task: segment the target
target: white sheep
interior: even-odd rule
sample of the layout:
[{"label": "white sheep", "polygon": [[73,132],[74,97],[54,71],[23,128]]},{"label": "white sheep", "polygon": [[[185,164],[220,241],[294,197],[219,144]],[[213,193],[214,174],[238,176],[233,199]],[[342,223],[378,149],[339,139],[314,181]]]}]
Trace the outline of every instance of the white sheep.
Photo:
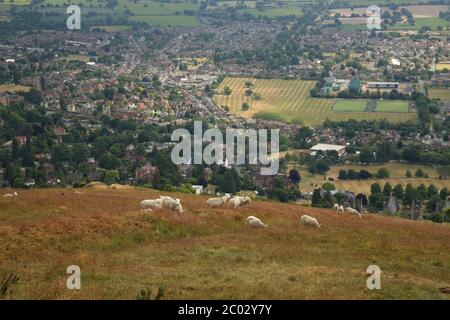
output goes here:
[{"label": "white sheep", "polygon": [[141,210],[145,211],[149,211],[158,210],[162,208],[162,200],[160,199],[148,199],[140,202],[140,206]]},{"label": "white sheep", "polygon": [[314,226],[319,228],[320,226],[320,225],[317,220],[317,219],[307,215],[302,215],[300,220],[301,224],[306,225]]},{"label": "white sheep", "polygon": [[334,203],[333,209],[337,211],[338,211],[339,207],[340,206],[336,203],[335,205]]},{"label": "white sheep", "polygon": [[352,214],[359,216],[360,219],[362,216],[357,210],[350,207],[348,207],[344,210],[349,213]]},{"label": "white sheep", "polygon": [[19,193],[15,192],[11,194],[8,194],[10,193],[4,194],[4,198],[13,198],[18,196],[18,194]]},{"label": "white sheep", "polygon": [[343,206],[339,206],[337,210],[339,213],[344,213],[344,207]]},{"label": "white sheep", "polygon": [[230,207],[234,209],[237,209],[241,204],[241,200],[239,198],[235,197],[233,197],[228,203],[228,207]]},{"label": "white sheep", "polygon": [[161,196],[160,199],[162,202],[162,207],[165,208],[177,211],[178,213],[182,214],[184,210],[183,210],[180,199],[174,199],[168,196]]},{"label": "white sheep", "polygon": [[269,226],[265,224],[260,220],[260,219],[254,216],[248,216],[246,220],[247,220],[249,226],[254,227],[263,227],[267,228]]},{"label": "white sheep", "polygon": [[240,196],[236,196],[240,201],[240,205],[247,205],[251,204],[251,198],[247,196],[244,197]]},{"label": "white sheep", "polygon": [[227,194],[222,197],[208,198],[210,199],[206,200],[206,206],[212,208],[219,207],[225,204],[226,202],[230,197],[231,196]]}]

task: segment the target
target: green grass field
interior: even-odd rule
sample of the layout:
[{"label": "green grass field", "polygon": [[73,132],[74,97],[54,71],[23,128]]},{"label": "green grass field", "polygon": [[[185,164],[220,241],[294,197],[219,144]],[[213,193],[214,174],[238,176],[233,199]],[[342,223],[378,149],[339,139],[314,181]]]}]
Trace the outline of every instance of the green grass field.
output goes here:
[{"label": "green grass field", "polygon": [[409,110],[409,105],[408,101],[396,101],[384,100],[382,101],[377,101],[377,105],[375,110],[376,112],[389,113],[407,113]]},{"label": "green grass field", "polygon": [[443,101],[450,101],[450,88],[444,89],[446,88],[429,88],[428,91],[428,96],[431,98],[437,98],[442,100]]},{"label": "green grass field", "polygon": [[[183,2],[164,3],[158,1],[142,0],[137,3],[130,0],[119,0],[117,5],[113,8],[106,7],[106,2],[95,0],[89,1],[87,0],[81,0],[76,2],[76,4],[81,4],[81,11],[85,24],[96,25],[105,25],[112,24],[106,19],[112,19],[112,23],[122,22],[124,18],[131,21],[148,23],[150,25],[159,25],[166,26],[170,25],[177,26],[198,26],[199,22],[195,16],[183,14],[185,10],[198,11],[201,3]],[[46,15],[45,20],[55,22],[64,23],[67,16],[66,12],[67,2],[60,0],[44,0],[43,2],[31,7]],[[28,8],[23,9],[28,11]]]},{"label": "green grass field", "polygon": [[387,29],[394,30],[419,30],[420,28],[428,26],[429,27],[433,30],[437,30],[437,27],[440,26],[445,27],[450,24],[450,22],[444,19],[443,19],[435,17],[433,18],[418,18],[414,19],[416,24],[412,25],[404,24],[399,23],[393,26],[391,26]]},{"label": "green grass field", "polygon": [[363,100],[337,100],[333,108],[334,112],[364,112],[364,111],[366,107],[367,101]]},{"label": "green grass field", "polygon": [[[450,295],[439,292],[439,287],[450,287],[450,225],[436,224],[374,214],[364,214],[362,218],[346,214],[339,214],[330,209],[309,208],[298,205],[255,200],[250,205],[234,210],[226,207],[211,209],[205,206],[206,196],[170,193],[172,197],[180,198],[185,211],[182,216],[165,209],[151,212],[141,212],[138,207],[140,200],[156,198],[160,195],[158,191],[140,188],[112,189],[82,188],[76,194],[71,189],[49,189],[17,190],[19,196],[13,200],[0,197],[0,284],[11,272],[20,278],[0,299],[133,299],[143,290],[151,290],[154,296],[159,287],[164,289],[163,299],[399,299],[450,299]],[[382,290],[368,290],[366,286],[368,265],[377,264],[382,270]],[[65,271],[70,264],[81,268],[81,290],[69,290],[66,286],[68,276]],[[313,228],[301,225],[299,221],[303,213],[318,218],[321,228]],[[268,228],[250,228],[244,220],[250,215],[255,215],[267,224]]]},{"label": "green grass field", "polygon": [[[323,123],[324,119],[339,120],[343,120],[354,119],[358,120],[369,119],[386,119],[393,122],[399,122],[417,118],[415,113],[399,113],[387,114],[371,112],[335,112],[332,108],[337,99],[311,98],[309,94],[310,90],[315,87],[315,81],[271,79],[237,78],[227,77],[221,84],[217,91],[219,94],[214,95],[214,100],[218,106],[228,106],[232,112],[247,118],[251,118],[254,114],[262,111],[280,114],[287,122],[301,119],[305,125],[315,125]],[[261,95],[261,99],[257,100],[252,97],[245,94],[246,89],[244,83],[250,81],[253,85],[252,89],[254,93]],[[224,88],[228,86],[232,89],[232,94],[228,96],[223,94]],[[250,105],[250,110],[244,111],[240,108],[245,101]]]}]

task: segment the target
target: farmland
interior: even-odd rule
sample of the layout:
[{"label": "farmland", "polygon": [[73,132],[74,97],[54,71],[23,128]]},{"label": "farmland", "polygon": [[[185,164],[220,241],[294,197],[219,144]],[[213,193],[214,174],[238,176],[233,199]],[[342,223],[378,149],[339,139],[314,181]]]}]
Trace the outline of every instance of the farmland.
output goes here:
[{"label": "farmland", "polygon": [[[155,190],[128,188],[121,189],[78,189],[78,194],[69,189],[54,189],[18,190],[19,197],[13,200],[0,198],[0,228],[1,242],[0,277],[14,271],[20,280],[9,288],[5,299],[135,299],[141,290],[152,290],[155,296],[157,288],[163,288],[163,299],[444,299],[449,299],[448,295],[439,292],[438,287],[448,287],[450,276],[450,226],[372,214],[364,215],[362,219],[348,215],[339,215],[332,210],[308,208],[297,205],[257,201],[236,211],[227,208],[207,209],[204,204],[206,197],[182,194],[169,194],[182,200],[186,211],[181,217],[165,210],[153,212],[140,212],[137,207],[140,200],[159,196]],[[383,270],[382,290],[370,290],[366,289],[367,267],[375,262]],[[81,270],[81,290],[66,289],[66,270],[69,265],[78,265]],[[258,216],[269,225],[269,229],[250,229],[244,224],[245,217],[253,214]],[[299,216],[306,213],[317,217],[321,224],[320,230],[299,225]]]},{"label": "farmland", "polygon": [[27,86],[26,86],[11,84],[1,84],[0,87],[0,93],[3,92],[13,92],[11,93],[20,92],[25,92],[29,90],[31,88]]},{"label": "farmland", "polygon": [[438,88],[429,88],[428,91],[428,96],[431,98],[437,98],[442,100],[443,101],[450,101],[450,89]]},{"label": "farmland", "polygon": [[[171,25],[186,26],[196,26],[200,24],[195,16],[182,14],[186,10],[195,12],[201,7],[199,3],[184,2],[180,3],[161,3],[158,1],[147,0],[136,3],[127,0],[121,1],[113,8],[107,6],[102,2],[96,0],[92,1],[81,0],[76,4],[82,4],[81,13],[85,22],[89,25],[110,25],[125,21],[122,19],[126,19],[136,22],[142,22],[151,25],[162,25],[167,26]],[[66,5],[63,1],[57,0],[44,0],[42,4],[36,5],[31,7],[46,15],[46,21],[63,23],[67,17],[66,10]]]},{"label": "farmland", "polygon": [[378,101],[377,104],[375,111],[378,112],[383,112],[388,113],[392,112],[397,113],[405,113],[409,111],[408,101],[389,101],[383,100],[385,101]]},{"label": "farmland", "polygon": [[[389,163],[380,165],[349,165],[331,166],[329,172],[325,175],[334,179],[333,183],[338,190],[350,190],[354,192],[362,192],[370,195],[370,185],[376,182],[382,185],[388,182],[393,186],[401,184],[405,187],[409,182],[415,187],[421,184],[428,186],[432,184],[439,189],[446,187],[450,189],[450,180],[446,179],[439,179],[435,168],[427,166],[401,163]],[[384,179],[350,180],[338,180],[339,170],[347,170],[352,169],[358,172],[361,170],[366,170],[372,173],[376,173],[381,168],[388,168],[391,177]],[[325,182],[323,175],[313,175],[307,172],[306,168],[301,166],[296,168],[300,171],[302,178],[299,188],[303,191],[312,191],[315,185],[321,185]],[[413,175],[417,169],[422,169],[430,178],[417,178]],[[407,169],[413,174],[412,178],[406,178],[405,174]]]},{"label": "farmland", "polygon": [[[334,99],[310,98],[309,91],[315,86],[315,81],[270,79],[238,78],[226,78],[217,90],[219,94],[214,95],[214,101],[220,106],[228,106],[231,111],[244,117],[250,118],[256,113],[263,111],[267,112],[278,113],[287,121],[297,120],[300,118],[305,125],[320,124],[328,118],[334,120],[357,119],[382,119],[386,118],[390,121],[405,121],[416,117],[415,113],[395,113],[387,115],[382,113],[368,112],[337,112],[333,111],[333,106],[336,100]],[[249,81],[253,84],[252,92],[261,96],[260,100],[255,99],[251,96],[246,95],[246,90],[245,83]],[[233,92],[229,95],[223,94],[225,87],[229,87]],[[241,110],[243,103],[248,103],[250,107],[249,110]]]}]

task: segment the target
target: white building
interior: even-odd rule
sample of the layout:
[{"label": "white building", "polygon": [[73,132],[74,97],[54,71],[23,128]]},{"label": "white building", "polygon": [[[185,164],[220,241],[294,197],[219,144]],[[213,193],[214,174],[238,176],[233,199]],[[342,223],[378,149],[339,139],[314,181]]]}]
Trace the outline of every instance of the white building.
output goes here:
[{"label": "white building", "polygon": [[313,152],[309,153],[314,156],[316,155],[318,151],[324,151],[322,152],[331,151],[336,151],[340,157],[341,156],[346,153],[345,152],[346,146],[340,145],[324,144],[320,143],[309,149]]}]

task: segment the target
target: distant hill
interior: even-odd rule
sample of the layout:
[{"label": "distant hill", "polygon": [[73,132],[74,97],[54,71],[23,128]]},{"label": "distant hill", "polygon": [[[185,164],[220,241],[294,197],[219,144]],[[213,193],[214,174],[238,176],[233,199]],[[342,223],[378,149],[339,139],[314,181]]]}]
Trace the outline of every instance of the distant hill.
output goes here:
[{"label": "distant hill", "polygon": [[[134,299],[141,290],[163,290],[163,299],[185,298],[278,299],[449,299],[450,295],[440,292],[439,287],[450,287],[450,226],[377,215],[364,215],[362,220],[355,216],[337,214],[333,211],[264,201],[255,201],[249,206],[235,210],[227,209],[207,209],[204,204],[207,197],[188,194],[172,194],[175,198],[180,198],[186,211],[182,216],[165,210],[154,212],[139,212],[138,205],[141,200],[158,196],[161,192],[139,188],[119,188],[49,189],[17,190],[19,194],[15,199],[0,198],[0,282],[11,273],[17,275],[20,279],[8,289],[5,299],[32,298],[59,299]],[[382,269],[381,290],[370,291],[366,287],[366,268],[374,263]],[[67,290],[66,285],[66,270],[69,265],[78,265],[81,269],[81,290]],[[269,229],[252,229],[245,224],[245,217],[255,215],[269,225]],[[302,226],[299,222],[301,214],[308,214],[317,218],[322,225],[319,229]]]}]

